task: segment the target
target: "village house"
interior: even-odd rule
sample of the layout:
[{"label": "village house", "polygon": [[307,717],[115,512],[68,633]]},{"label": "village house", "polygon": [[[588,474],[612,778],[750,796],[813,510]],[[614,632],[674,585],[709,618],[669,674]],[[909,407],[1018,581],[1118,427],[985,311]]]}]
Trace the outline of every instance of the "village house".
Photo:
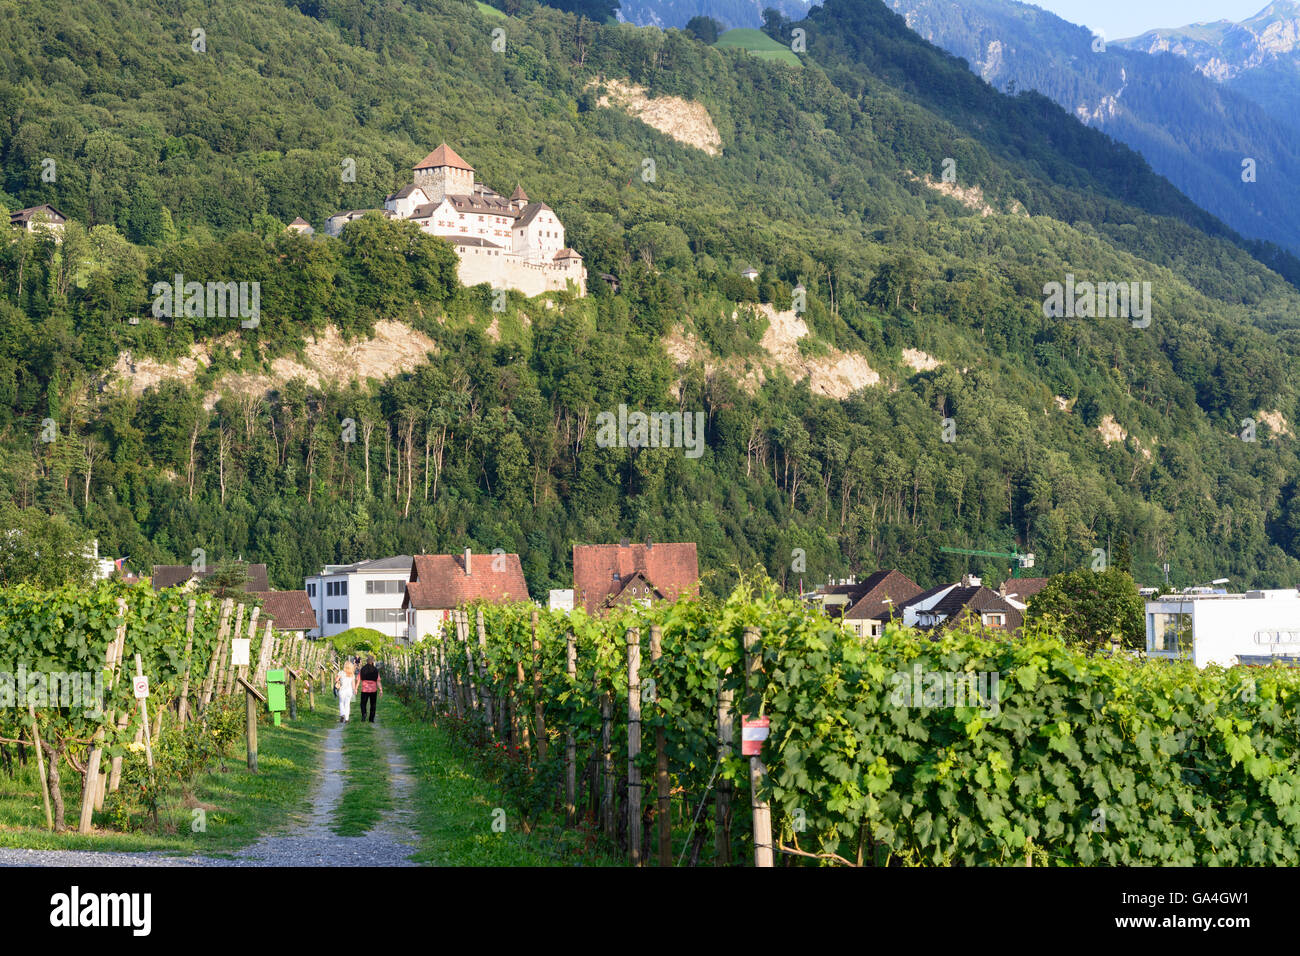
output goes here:
[{"label": "village house", "polygon": [[30,232],[49,231],[57,240],[62,238],[67,218],[53,206],[46,204],[19,210],[10,213],[10,225]]},{"label": "village house", "polygon": [[474,555],[469,547],[460,555],[417,555],[411,560],[409,579],[401,605],[406,617],[405,642],[412,643],[437,632],[453,611],[471,602],[509,603],[529,601],[529,596],[518,554],[502,552]]},{"label": "village house", "polygon": [[[193,590],[201,580],[210,576],[218,569],[214,566],[209,566],[205,570],[196,572],[191,565],[156,565],[152,567],[151,585],[157,591],[173,587],[180,587],[185,590]],[[261,592],[270,591],[266,564],[246,564],[247,579],[242,590],[249,592]]]},{"label": "village house", "polygon": [[1022,611],[995,592],[983,585],[978,577],[967,575],[958,583],[941,585],[923,592],[905,602],[902,608],[902,622],[904,626],[921,630],[942,630],[953,626],[960,621],[968,620],[987,630],[1017,634],[1024,620]]},{"label": "village house", "polygon": [[922,588],[905,575],[896,570],[874,572],[866,578],[854,592],[854,600],[840,615],[846,627],[859,637],[877,639],[883,634],[886,624],[901,617],[901,607],[922,592]]},{"label": "village house", "polygon": [[282,633],[290,637],[308,637],[317,630],[317,622],[315,612],[306,592],[302,590],[291,590],[287,591],[267,591],[253,592],[253,596],[262,601],[261,618],[272,622],[273,631]]},{"label": "village house", "polygon": [[[586,295],[586,269],[581,255],[565,245],[565,229],[556,213],[544,203],[531,201],[519,185],[508,199],[476,180],[475,170],[444,142],[413,168],[413,182],[385,198],[384,217],[415,222],[424,231],[447,240],[457,252],[459,280],[467,287],[487,282],[492,288],[517,290],[527,296],[571,289],[581,296]],[[346,224],[364,215],[369,210],[348,210],[327,219],[325,233],[336,237]]]},{"label": "village house", "polygon": [[697,593],[699,576],[697,551],[695,543],[659,543],[625,544],[575,545],[573,549],[574,603],[593,615],[600,615],[617,605],[631,602],[674,601],[683,593]]},{"label": "village house", "polygon": [[304,589],[316,615],[317,627],[309,636],[330,637],[354,627],[366,627],[399,640],[405,636],[405,614],[402,608],[402,600],[411,570],[412,556],[399,555],[384,558],[367,560],[345,565],[326,565],[319,574],[306,577]]}]

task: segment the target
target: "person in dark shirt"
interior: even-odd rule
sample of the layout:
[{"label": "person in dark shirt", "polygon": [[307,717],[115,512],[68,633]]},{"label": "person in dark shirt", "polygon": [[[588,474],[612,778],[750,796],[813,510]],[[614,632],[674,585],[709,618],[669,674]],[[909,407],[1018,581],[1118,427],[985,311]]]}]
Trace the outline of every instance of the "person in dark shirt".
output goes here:
[{"label": "person in dark shirt", "polygon": [[378,695],[382,693],[382,683],[379,670],[376,665],[374,656],[370,655],[359,673],[361,697],[361,715],[363,720],[367,720],[367,704],[369,708],[368,722],[374,722]]}]

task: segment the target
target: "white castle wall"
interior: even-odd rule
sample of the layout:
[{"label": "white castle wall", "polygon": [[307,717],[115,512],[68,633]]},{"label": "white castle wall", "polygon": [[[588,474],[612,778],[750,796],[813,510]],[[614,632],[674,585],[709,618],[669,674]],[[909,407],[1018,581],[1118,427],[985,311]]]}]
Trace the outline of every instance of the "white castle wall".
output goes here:
[{"label": "white castle wall", "polygon": [[542,265],[527,262],[499,250],[489,250],[473,247],[461,247],[457,249],[459,257],[458,275],[462,284],[468,287],[485,282],[495,288],[511,288],[529,297],[551,291],[564,291],[571,281],[577,288],[579,295],[586,295],[586,270],[577,259],[562,260],[563,264]]}]

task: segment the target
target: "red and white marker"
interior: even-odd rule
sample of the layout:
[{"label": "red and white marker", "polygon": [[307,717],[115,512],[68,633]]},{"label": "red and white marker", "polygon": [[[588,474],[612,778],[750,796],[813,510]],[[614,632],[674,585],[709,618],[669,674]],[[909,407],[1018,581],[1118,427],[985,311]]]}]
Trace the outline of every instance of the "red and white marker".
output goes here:
[{"label": "red and white marker", "polygon": [[742,756],[757,756],[761,754],[763,742],[768,738],[770,721],[767,716],[751,719],[744,715],[742,719]]}]

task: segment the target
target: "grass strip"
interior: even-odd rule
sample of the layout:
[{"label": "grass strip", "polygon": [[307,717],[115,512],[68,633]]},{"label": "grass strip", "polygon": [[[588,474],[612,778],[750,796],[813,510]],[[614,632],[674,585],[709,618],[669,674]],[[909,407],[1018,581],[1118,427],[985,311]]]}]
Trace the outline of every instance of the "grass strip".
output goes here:
[{"label": "grass strip", "polygon": [[419,863],[447,866],[617,866],[623,862],[611,853],[594,832],[563,827],[562,815],[553,812],[533,822],[525,833],[520,816],[500,786],[484,778],[484,762],[434,721],[421,721],[412,707],[393,696],[386,698],[381,713],[407,758],[415,781],[415,809],[413,824],[420,844],[412,859]]},{"label": "grass strip", "polygon": [[331,830],[341,836],[362,836],[371,830],[379,821],[383,812],[392,806],[388,763],[383,750],[376,740],[376,725],[363,720],[356,713],[344,727],[343,744],[345,771],[344,790],[333,816]]},{"label": "grass strip", "polygon": [[129,831],[114,830],[113,803],[126,795],[109,795],[103,812],[95,814],[93,833],[83,836],[74,832],[80,805],[80,781],[65,763],[62,768],[66,821],[73,831],[55,835],[45,829],[41,792],[34,755],[10,777],[0,771],[0,846],[33,849],[124,851],[164,851],[180,855],[199,854],[223,857],[285,827],[292,815],[306,810],[320,761],[322,744],[334,718],[322,707],[315,715],[303,709],[291,725],[285,717],[280,728],[264,722],[259,727],[259,773],[248,773],[243,740],[232,746],[223,771],[218,764],[196,780],[197,806],[183,806],[179,787],[170,787],[160,809],[160,826],[156,831],[148,815],[137,807],[131,812]]}]

